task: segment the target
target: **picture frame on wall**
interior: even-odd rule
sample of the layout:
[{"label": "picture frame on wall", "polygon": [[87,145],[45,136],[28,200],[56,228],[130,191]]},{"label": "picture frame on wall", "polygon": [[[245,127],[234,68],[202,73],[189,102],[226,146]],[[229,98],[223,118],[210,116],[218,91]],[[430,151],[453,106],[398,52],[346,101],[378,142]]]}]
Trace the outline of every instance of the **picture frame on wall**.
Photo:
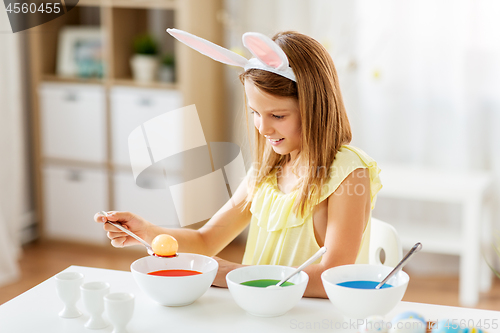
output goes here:
[{"label": "picture frame on wall", "polygon": [[67,26],[62,28],[59,34],[58,45],[56,71],[57,75],[64,76],[90,78],[102,78],[104,73],[103,62],[103,47],[104,41],[102,28],[98,27]]}]

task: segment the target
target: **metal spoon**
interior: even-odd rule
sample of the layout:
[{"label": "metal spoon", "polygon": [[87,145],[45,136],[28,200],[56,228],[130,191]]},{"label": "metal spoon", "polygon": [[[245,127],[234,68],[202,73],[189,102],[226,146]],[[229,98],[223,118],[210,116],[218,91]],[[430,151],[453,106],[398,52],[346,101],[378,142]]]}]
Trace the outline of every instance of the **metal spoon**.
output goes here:
[{"label": "metal spoon", "polygon": [[[108,220],[108,221],[105,222],[108,223],[112,225],[122,231],[126,233],[137,240],[145,246],[149,255],[154,256],[165,258],[176,257],[178,256],[177,252],[175,255],[169,256],[168,257],[156,255],[153,250],[151,246],[145,241],[129,230],[123,227],[121,224],[112,222]],[[103,211],[99,212],[104,216],[107,216],[107,213]]]},{"label": "metal spoon", "polygon": [[422,249],[422,244],[420,243],[416,243],[412,248],[406,255],[390,273],[375,287],[375,289],[379,289],[393,276],[400,270],[403,268],[411,256]]},{"label": "metal spoon", "polygon": [[281,285],[291,278],[293,276],[298,273],[311,264],[315,261],[325,253],[327,249],[326,247],[321,247],[318,251],[305,262],[290,274],[275,285],[271,285],[265,288],[270,288],[274,289],[281,288]]}]

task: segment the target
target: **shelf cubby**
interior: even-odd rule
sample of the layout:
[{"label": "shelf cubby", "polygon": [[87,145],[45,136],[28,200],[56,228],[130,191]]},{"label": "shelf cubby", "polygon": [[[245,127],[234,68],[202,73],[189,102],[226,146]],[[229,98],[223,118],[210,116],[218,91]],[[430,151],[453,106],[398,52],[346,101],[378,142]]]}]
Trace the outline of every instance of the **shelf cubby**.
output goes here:
[{"label": "shelf cubby", "polygon": [[39,57],[39,61],[41,68],[41,74],[53,78],[57,75],[57,67],[58,55],[60,44],[60,34],[63,28],[68,26],[89,27],[101,27],[101,14],[102,8],[91,6],[77,6],[65,14],[38,27],[38,37],[37,39],[39,51],[36,56]]}]

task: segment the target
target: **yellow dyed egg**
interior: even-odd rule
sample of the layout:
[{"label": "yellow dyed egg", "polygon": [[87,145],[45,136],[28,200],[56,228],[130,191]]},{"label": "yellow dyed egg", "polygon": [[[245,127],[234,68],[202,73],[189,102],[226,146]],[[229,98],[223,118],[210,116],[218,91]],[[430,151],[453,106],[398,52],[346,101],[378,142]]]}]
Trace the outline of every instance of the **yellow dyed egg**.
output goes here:
[{"label": "yellow dyed egg", "polygon": [[178,244],[177,240],[173,237],[167,234],[160,234],[154,238],[151,244],[152,249],[157,256],[174,256],[177,252],[178,248]]}]

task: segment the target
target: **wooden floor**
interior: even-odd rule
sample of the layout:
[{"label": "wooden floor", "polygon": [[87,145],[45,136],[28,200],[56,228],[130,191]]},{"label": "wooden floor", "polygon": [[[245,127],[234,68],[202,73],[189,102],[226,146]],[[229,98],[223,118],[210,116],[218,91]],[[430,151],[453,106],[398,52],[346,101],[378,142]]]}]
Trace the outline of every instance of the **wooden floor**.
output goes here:
[{"label": "wooden floor", "polygon": [[[142,248],[130,249],[116,249],[110,246],[102,247],[56,242],[35,242],[24,246],[20,263],[22,275],[20,280],[9,285],[0,287],[0,305],[52,276],[71,265],[87,266],[128,271],[131,263],[136,259],[147,255]],[[423,277],[410,273],[411,280],[403,300],[408,301],[445,305],[458,306],[458,277]],[[481,294],[477,308],[500,311],[500,280],[495,278],[492,289],[489,293]],[[228,247],[218,255],[225,259],[241,263],[244,245],[235,242]]]}]

